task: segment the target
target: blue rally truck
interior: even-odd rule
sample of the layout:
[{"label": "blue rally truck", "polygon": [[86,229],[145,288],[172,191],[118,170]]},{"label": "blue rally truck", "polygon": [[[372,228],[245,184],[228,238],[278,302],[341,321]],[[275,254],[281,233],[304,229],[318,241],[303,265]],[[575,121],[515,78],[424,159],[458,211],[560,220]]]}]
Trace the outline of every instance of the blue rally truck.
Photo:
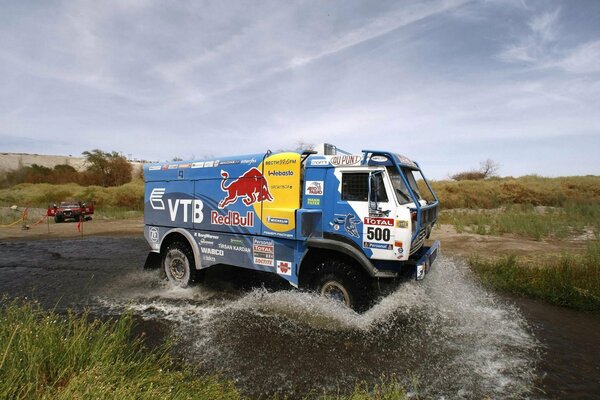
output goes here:
[{"label": "blue rally truck", "polygon": [[145,236],[151,248],[147,264],[160,265],[169,281],[179,286],[185,286],[197,279],[200,271],[211,266],[222,264],[275,273],[295,287],[308,288],[338,300],[357,310],[364,309],[368,304],[374,281],[412,274],[418,280],[423,279],[439,253],[439,241],[425,247],[437,217],[440,203],[417,163],[399,154],[376,150],[363,150],[362,154],[348,154],[327,143],[317,146],[318,151],[271,153],[222,158],[206,161],[188,161],[144,165],[145,203],[144,210]]}]

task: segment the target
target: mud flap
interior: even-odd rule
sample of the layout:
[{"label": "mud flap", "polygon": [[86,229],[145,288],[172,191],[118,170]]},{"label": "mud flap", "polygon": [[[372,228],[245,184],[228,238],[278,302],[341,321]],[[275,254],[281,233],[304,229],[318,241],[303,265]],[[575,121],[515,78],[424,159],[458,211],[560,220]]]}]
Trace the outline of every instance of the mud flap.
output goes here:
[{"label": "mud flap", "polygon": [[161,257],[160,253],[154,252],[149,252],[144,265],[144,269],[156,269],[160,268],[161,261]]},{"label": "mud flap", "polygon": [[433,264],[439,253],[440,241],[435,241],[432,246],[428,248],[421,258],[417,261],[416,266],[416,280],[422,280]]}]

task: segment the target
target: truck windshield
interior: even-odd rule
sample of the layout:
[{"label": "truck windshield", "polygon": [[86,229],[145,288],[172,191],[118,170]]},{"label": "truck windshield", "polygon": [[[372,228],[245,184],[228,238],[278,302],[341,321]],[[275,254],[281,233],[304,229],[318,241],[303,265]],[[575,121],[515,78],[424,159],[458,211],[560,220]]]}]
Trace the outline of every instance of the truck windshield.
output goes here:
[{"label": "truck windshield", "polygon": [[[399,203],[404,204],[412,203],[413,201],[405,184],[404,181],[395,167],[389,166],[387,169]],[[422,176],[419,171],[414,171],[408,168],[402,168],[402,170],[410,187],[417,198],[417,200],[422,200],[423,198],[417,179],[420,181],[423,180]],[[425,193],[425,198],[428,203],[434,199],[432,194],[428,193]],[[415,178],[414,172],[417,172],[417,177]],[[429,192],[429,189],[424,189],[428,192]]]}]

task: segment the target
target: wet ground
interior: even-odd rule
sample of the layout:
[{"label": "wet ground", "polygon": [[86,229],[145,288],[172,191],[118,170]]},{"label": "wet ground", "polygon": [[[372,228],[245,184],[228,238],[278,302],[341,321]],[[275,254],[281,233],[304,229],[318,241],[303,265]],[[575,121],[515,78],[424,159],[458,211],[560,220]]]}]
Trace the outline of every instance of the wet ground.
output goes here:
[{"label": "wet ground", "polygon": [[140,328],[160,341],[168,336],[176,339],[175,355],[197,366],[201,372],[218,372],[234,381],[247,394],[254,397],[277,394],[293,397],[350,389],[358,382],[377,383],[389,378],[396,378],[411,392],[426,398],[600,398],[600,318],[525,299],[499,297],[480,287],[460,260],[443,256],[424,282],[407,282],[364,314],[359,315],[323,298],[287,288],[279,282],[253,273],[236,274],[236,270],[210,271],[204,284],[186,289],[172,288],[155,273],[141,270],[148,248],[143,238],[123,236],[31,241],[0,242],[0,292],[12,297],[35,298],[48,308],[90,308],[95,315],[118,315],[127,310],[132,310],[140,322]]}]

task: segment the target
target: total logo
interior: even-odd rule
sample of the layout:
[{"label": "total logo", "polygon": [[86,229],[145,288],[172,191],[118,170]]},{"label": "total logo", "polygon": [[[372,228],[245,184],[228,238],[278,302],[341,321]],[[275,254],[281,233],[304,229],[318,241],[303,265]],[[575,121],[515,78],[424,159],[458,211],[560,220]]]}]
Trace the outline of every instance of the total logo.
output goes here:
[{"label": "total logo", "polygon": [[364,220],[364,224],[367,225],[386,226],[393,227],[394,225],[394,219],[390,218],[383,218],[365,217]]},{"label": "total logo", "polygon": [[[194,223],[201,223],[203,220],[203,212],[202,212],[204,204],[201,199],[167,199],[167,204],[170,220],[175,223],[181,211],[183,222],[189,222],[190,220]],[[165,205],[163,197],[166,190],[165,188],[154,188],[149,196],[151,207],[155,210],[165,210]]]}]

